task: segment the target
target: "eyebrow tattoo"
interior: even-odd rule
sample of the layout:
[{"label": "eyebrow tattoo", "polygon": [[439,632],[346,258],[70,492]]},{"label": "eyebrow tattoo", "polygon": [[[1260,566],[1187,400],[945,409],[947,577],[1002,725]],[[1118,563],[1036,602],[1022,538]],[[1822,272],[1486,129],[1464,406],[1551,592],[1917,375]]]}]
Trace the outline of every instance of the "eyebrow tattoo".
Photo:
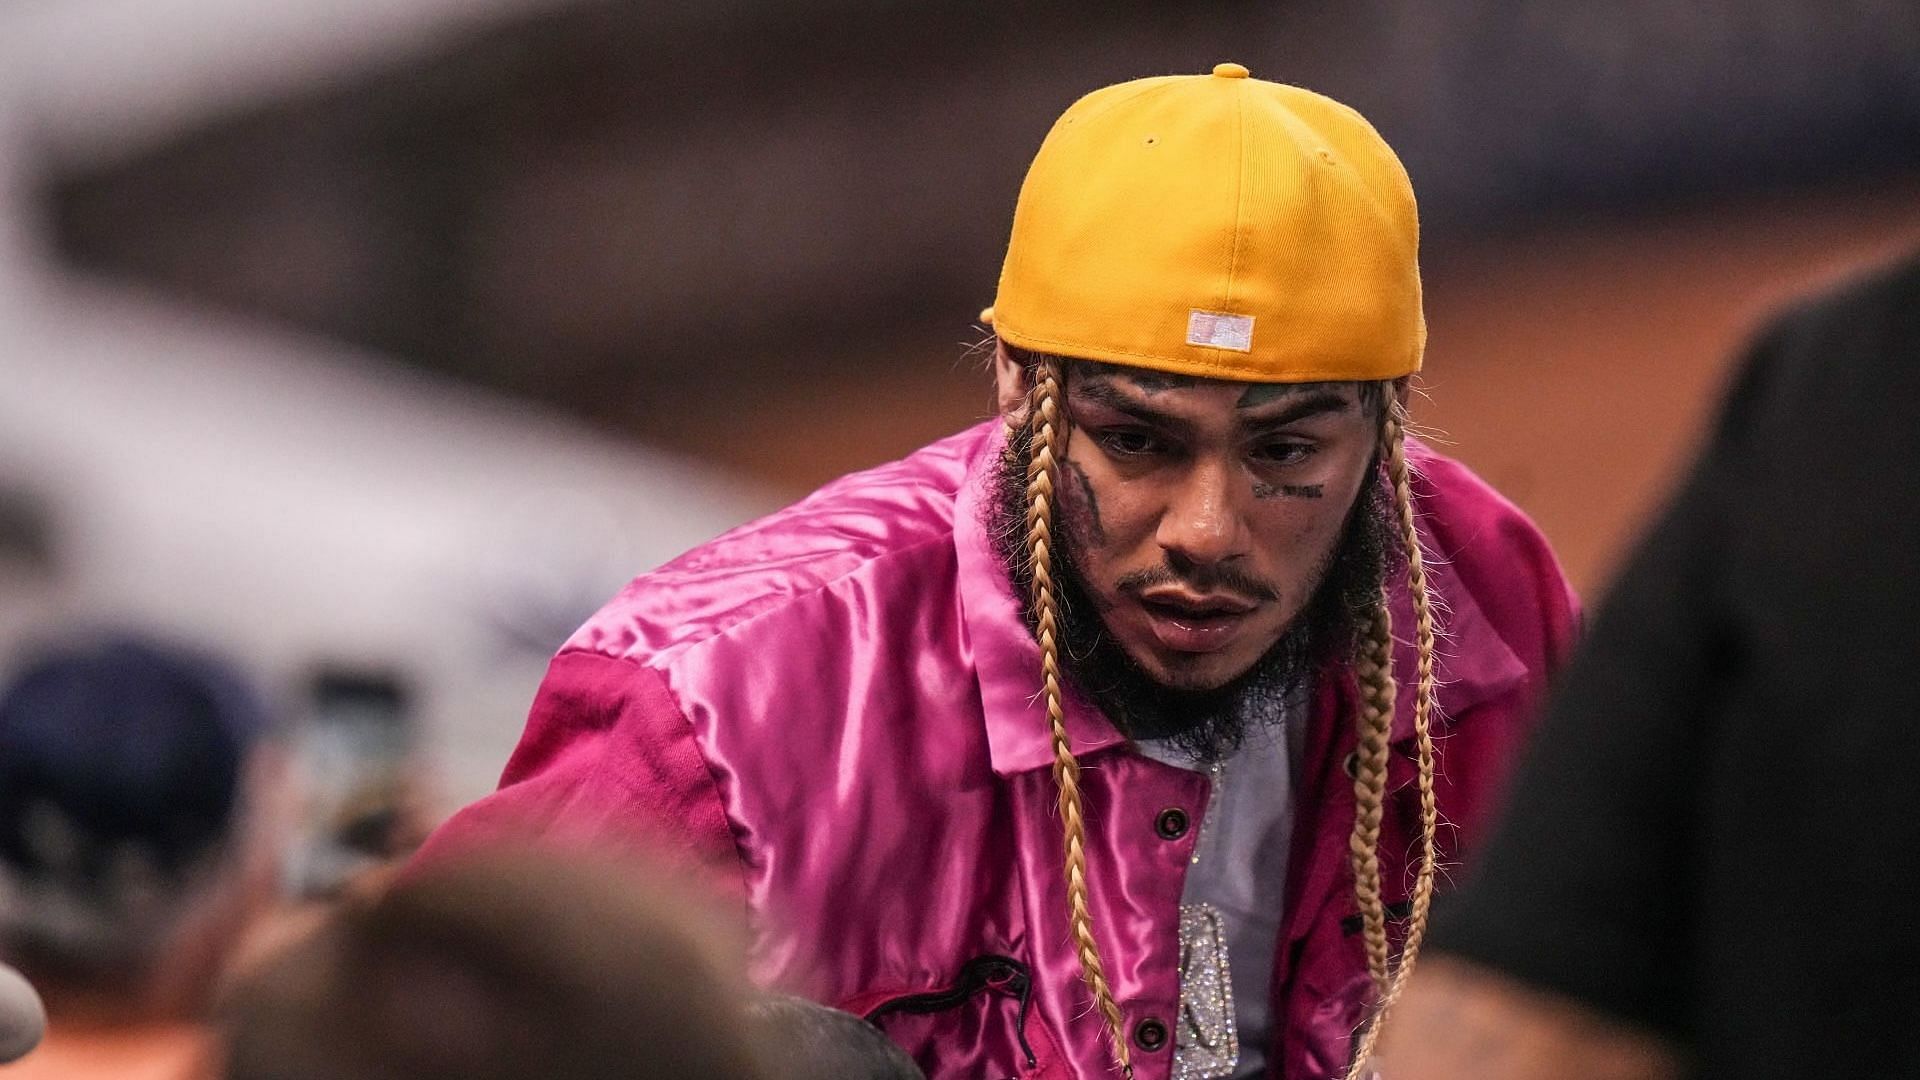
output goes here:
[{"label": "eyebrow tattoo", "polygon": [[1155,410],[1133,399],[1107,379],[1069,382],[1068,393],[1070,401],[1077,398],[1103,405],[1147,423],[1175,430],[1187,430],[1190,425],[1184,420]]},{"label": "eyebrow tattoo", "polygon": [[[1251,409],[1289,398],[1310,397],[1315,407],[1284,412],[1281,418],[1288,422],[1310,413],[1326,411],[1347,411],[1355,402],[1343,392],[1346,387],[1360,385],[1349,381],[1251,383],[1236,402],[1236,409]],[[1188,387],[1216,381],[1201,377],[1134,368],[1101,361],[1075,361],[1083,376],[1070,383],[1090,392],[1113,381],[1122,382],[1151,397],[1168,390]],[[1093,400],[1139,414],[1138,408],[1126,408],[1125,399],[1116,394],[1095,392],[1089,395]]]},{"label": "eyebrow tattoo", "polygon": [[1236,407],[1243,409],[1257,407],[1285,397],[1311,392],[1323,392],[1331,396],[1345,396],[1338,393],[1339,388],[1353,384],[1344,382],[1323,381],[1298,383],[1257,383],[1250,385],[1237,402]]},{"label": "eyebrow tattoo", "polygon": [[1274,415],[1260,417],[1247,421],[1256,430],[1263,430],[1280,428],[1317,414],[1349,412],[1355,409],[1356,403],[1351,399],[1331,393],[1318,393],[1309,395],[1299,395],[1300,399]]},{"label": "eyebrow tattoo", "polygon": [[1324,497],[1324,484],[1297,485],[1287,484],[1275,485],[1256,481],[1253,486],[1253,493],[1256,499],[1268,499],[1279,497],[1317,499]]},{"label": "eyebrow tattoo", "polygon": [[[1157,410],[1147,403],[1137,400],[1119,387],[1122,382],[1132,385],[1135,380],[1107,378],[1103,376],[1070,380],[1067,389],[1069,403],[1077,400],[1103,405],[1145,423],[1184,437],[1193,431],[1192,423],[1182,417]],[[1251,431],[1264,432],[1282,428],[1317,414],[1348,412],[1358,407],[1354,400],[1327,389],[1347,384],[1337,383],[1314,383],[1310,384],[1260,384],[1262,388],[1272,386],[1289,388],[1289,392],[1275,400],[1292,400],[1290,405],[1273,415],[1253,417],[1248,422]]]}]

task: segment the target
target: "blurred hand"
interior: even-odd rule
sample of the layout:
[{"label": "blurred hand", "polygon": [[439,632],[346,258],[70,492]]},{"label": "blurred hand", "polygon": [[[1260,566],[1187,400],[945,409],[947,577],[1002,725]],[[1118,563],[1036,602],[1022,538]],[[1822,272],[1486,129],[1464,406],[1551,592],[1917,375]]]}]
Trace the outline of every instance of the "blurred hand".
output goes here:
[{"label": "blurred hand", "polygon": [[1681,1074],[1677,1052],[1665,1041],[1560,997],[1535,990],[1461,960],[1435,954],[1424,959],[1384,1030],[1375,1064],[1383,1080],[1678,1080]]}]

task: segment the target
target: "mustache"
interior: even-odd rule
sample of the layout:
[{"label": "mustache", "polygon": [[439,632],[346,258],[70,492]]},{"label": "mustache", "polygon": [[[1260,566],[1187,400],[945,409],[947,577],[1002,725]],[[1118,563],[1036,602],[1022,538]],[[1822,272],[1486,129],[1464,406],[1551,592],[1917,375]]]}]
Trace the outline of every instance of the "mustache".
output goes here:
[{"label": "mustache", "polygon": [[1200,593],[1226,592],[1251,602],[1278,602],[1281,596],[1278,586],[1232,566],[1194,566],[1182,569],[1170,564],[1129,572],[1117,580],[1115,587],[1119,592],[1132,593],[1167,584],[1184,585]]}]

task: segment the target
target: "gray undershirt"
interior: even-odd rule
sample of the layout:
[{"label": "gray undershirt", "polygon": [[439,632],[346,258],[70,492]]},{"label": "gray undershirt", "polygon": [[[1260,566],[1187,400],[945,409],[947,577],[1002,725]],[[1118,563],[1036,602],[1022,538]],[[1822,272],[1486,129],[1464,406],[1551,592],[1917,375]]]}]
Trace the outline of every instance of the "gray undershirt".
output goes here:
[{"label": "gray undershirt", "polygon": [[[1272,1034],[1270,991],[1284,894],[1293,819],[1291,730],[1304,702],[1298,698],[1288,702],[1285,724],[1250,729],[1240,749],[1220,768],[1183,889],[1182,907],[1205,904],[1219,912],[1232,988],[1239,1054],[1232,1078],[1263,1076]],[[1166,764],[1212,776],[1217,775],[1162,740],[1140,740],[1144,755]]]}]

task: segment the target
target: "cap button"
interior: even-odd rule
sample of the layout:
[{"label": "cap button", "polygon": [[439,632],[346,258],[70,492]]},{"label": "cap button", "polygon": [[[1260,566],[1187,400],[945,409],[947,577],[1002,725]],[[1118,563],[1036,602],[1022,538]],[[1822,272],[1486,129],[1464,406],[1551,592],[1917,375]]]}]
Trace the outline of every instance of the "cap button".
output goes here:
[{"label": "cap button", "polygon": [[1218,64],[1212,69],[1212,75],[1220,78],[1243,79],[1249,77],[1250,73],[1248,68],[1238,63],[1227,62]]}]

